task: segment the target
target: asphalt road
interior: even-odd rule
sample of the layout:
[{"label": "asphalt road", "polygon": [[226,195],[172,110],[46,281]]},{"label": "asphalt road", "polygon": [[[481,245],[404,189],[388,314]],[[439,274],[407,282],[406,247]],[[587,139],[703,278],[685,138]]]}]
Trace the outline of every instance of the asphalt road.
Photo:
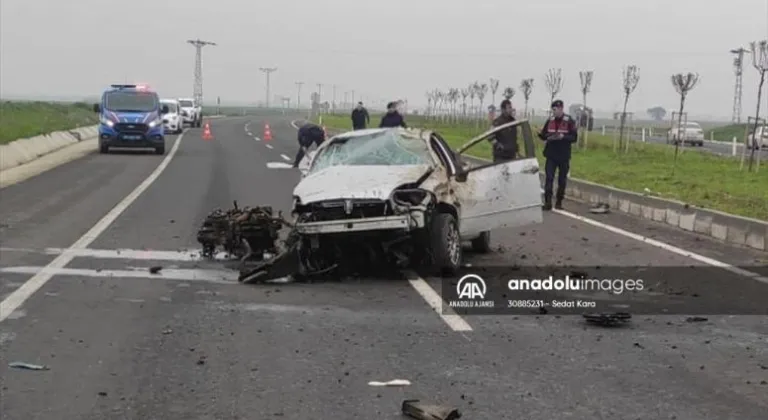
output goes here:
[{"label": "asphalt road", "polygon": [[[240,285],[216,263],[195,260],[195,231],[210,209],[232,204],[269,204],[287,211],[299,175],[294,169],[274,168],[290,162],[296,149],[295,132],[288,117],[247,117],[212,121],[213,141],[202,141],[200,129],[189,130],[182,139],[168,138],[169,161],[161,173],[153,175],[165,157],[133,154],[90,155],[3,190],[0,205],[1,228],[0,287],[4,317],[0,331],[2,412],[3,420],[118,419],[397,419],[401,400],[411,397],[458,407],[471,419],[764,419],[768,408],[768,321],[765,316],[708,316],[704,322],[686,322],[686,316],[636,316],[627,328],[609,329],[585,326],[580,318],[526,315],[443,317],[426,302],[441,287],[437,279],[346,280],[315,284]],[[718,260],[768,274],[766,254],[724,246],[717,242],[618,214],[590,215],[581,204],[568,202],[570,214],[546,213],[543,226],[494,233],[494,254],[467,257],[472,266],[545,264],[686,266],[702,262],[580,220],[573,213]],[[755,306],[765,305],[768,285],[722,270],[722,278],[676,284],[690,296],[725,299],[749,296]],[[367,382],[408,379],[410,387],[370,387]],[[9,368],[11,361],[49,366],[47,372]],[[263,124],[270,124],[273,140],[263,140]],[[162,265],[161,274],[149,274],[148,267]],[[8,315],[8,305],[21,305]]]}]

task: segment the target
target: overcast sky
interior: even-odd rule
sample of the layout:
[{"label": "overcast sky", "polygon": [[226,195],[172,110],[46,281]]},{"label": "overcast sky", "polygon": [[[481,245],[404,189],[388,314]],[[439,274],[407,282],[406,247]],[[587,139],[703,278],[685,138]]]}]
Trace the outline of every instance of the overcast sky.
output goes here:
[{"label": "overcast sky", "polygon": [[[435,88],[464,87],[472,81],[498,77],[503,86],[517,87],[523,77],[535,78],[532,104],[538,108],[549,106],[542,79],[548,67],[561,67],[566,80],[561,97],[567,102],[580,101],[578,70],[595,70],[590,106],[609,111],[621,107],[621,67],[630,63],[640,66],[641,81],[630,101],[630,109],[642,110],[655,105],[676,108],[676,94],[669,79],[673,72],[698,71],[702,82],[690,95],[688,110],[693,114],[731,117],[734,80],[731,49],[768,37],[768,0],[648,0],[640,1],[618,0],[252,0],[0,0],[0,95],[97,95],[107,84],[127,81],[148,82],[166,97],[192,95],[194,48],[184,42],[191,37],[214,41],[220,45],[204,49],[204,91],[206,102],[220,96],[224,105],[229,101],[262,101],[265,94],[265,79],[258,67],[278,67],[272,78],[272,92],[296,98],[296,81],[303,81],[302,100],[306,104],[317,83],[324,83],[323,99],[330,99],[333,84],[337,84],[337,101],[352,88],[366,99],[408,98],[410,104],[426,103],[424,91]],[[744,114],[754,114],[759,73],[749,64],[744,75]],[[519,107],[523,101],[519,94],[512,101]]]}]

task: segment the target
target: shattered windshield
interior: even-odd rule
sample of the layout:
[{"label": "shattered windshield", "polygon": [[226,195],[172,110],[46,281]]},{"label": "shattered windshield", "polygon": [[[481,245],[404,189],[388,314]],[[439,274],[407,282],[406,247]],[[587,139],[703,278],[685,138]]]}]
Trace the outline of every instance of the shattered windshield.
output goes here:
[{"label": "shattered windshield", "polygon": [[394,166],[407,165],[432,165],[434,162],[427,144],[421,138],[405,136],[395,130],[389,130],[358,136],[343,137],[337,138],[323,150],[319,151],[313,162],[310,172],[316,172],[331,166],[348,165],[355,166],[378,165]]}]

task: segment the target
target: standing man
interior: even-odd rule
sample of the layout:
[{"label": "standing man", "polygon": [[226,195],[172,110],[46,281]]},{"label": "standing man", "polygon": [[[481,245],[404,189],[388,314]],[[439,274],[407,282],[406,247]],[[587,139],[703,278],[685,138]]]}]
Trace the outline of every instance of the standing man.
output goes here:
[{"label": "standing man", "polygon": [[319,147],[325,140],[325,132],[322,127],[311,123],[305,123],[298,131],[298,137],[299,149],[296,155],[293,167],[298,168],[299,164],[307,153],[313,143]]},{"label": "standing man", "polygon": [[570,169],[571,147],[577,140],[577,128],[574,119],[563,112],[564,103],[560,100],[556,100],[551,103],[552,114],[546,122],[539,134],[540,138],[545,141],[544,155],[546,159],[545,168],[545,202],[542,210],[552,210],[553,183],[556,169],[557,171],[558,185],[555,208],[562,209],[562,204],[565,194],[568,174]]},{"label": "standing man", "polygon": [[[517,131],[517,126],[503,129],[495,133],[494,137],[490,139],[493,150],[493,161],[496,162],[510,160],[517,158],[518,154]],[[508,123],[516,121],[513,108],[510,100],[506,99],[501,102],[501,113],[492,123],[493,127],[497,127]]]},{"label": "standing man", "polygon": [[358,130],[365,129],[370,122],[370,118],[367,109],[363,107],[363,102],[358,102],[356,107],[352,112],[351,117],[353,126],[353,130]]},{"label": "standing man", "polygon": [[407,128],[407,127],[402,116],[398,110],[398,102],[390,102],[387,106],[387,112],[381,119],[379,126],[380,128],[384,128],[399,127]]}]

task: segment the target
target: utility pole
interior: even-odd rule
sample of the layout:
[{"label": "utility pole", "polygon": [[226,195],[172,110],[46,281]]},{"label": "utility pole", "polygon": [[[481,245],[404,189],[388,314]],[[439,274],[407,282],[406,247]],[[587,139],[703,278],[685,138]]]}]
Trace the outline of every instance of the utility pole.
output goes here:
[{"label": "utility pole", "polygon": [[196,105],[202,107],[203,95],[203,86],[202,63],[202,48],[207,45],[216,46],[217,44],[213,42],[200,40],[199,38],[194,40],[187,40],[186,42],[194,46],[196,50],[195,59],[193,95]]},{"label": "utility pole", "polygon": [[266,108],[269,108],[270,100],[270,77],[271,73],[276,71],[278,69],[275,67],[270,68],[262,67],[258,69],[260,70],[260,71],[266,74]]},{"label": "utility pole", "polygon": [[336,93],[337,85],[334,84],[332,87],[333,91],[332,89],[332,113],[334,113],[335,115],[336,107]]},{"label": "utility pole", "polygon": [[300,103],[301,93],[301,89],[304,83],[305,82],[295,82],[295,83],[297,87],[297,109],[300,109]]},{"label": "utility pole", "polygon": [[317,104],[318,102],[318,111],[320,114],[322,107],[321,109],[322,99],[322,89],[323,85],[322,83],[318,83],[317,85],[318,89]]},{"label": "utility pole", "polygon": [[733,101],[732,122],[737,123],[741,123],[742,105],[742,98],[743,94],[742,92],[743,72],[744,54],[750,52],[741,46],[740,48],[731,50],[730,52],[735,55],[733,62],[736,79],[735,84]]}]

